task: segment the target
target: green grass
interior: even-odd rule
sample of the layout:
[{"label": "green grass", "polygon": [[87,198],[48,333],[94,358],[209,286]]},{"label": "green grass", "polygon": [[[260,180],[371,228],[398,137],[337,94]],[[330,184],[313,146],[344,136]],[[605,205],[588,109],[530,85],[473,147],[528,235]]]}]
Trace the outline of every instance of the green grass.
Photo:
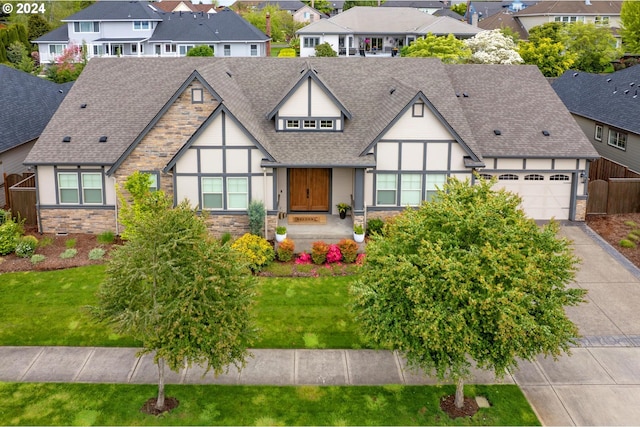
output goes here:
[{"label": "green grass", "polygon": [[[130,338],[116,335],[107,325],[95,323],[85,307],[96,304],[95,294],[104,276],[104,265],[99,265],[49,272],[8,273],[0,275],[0,328],[0,345],[101,346],[138,346],[137,342]],[[354,276],[287,278],[259,278],[258,298],[255,312],[259,331],[258,339],[253,348],[364,348],[348,309],[348,287]]]},{"label": "green grass", "polygon": [[5,425],[286,425],[540,425],[520,390],[514,385],[486,386],[465,386],[465,395],[472,396],[481,395],[486,397],[493,407],[480,410],[473,418],[451,419],[439,409],[439,398],[454,392],[453,386],[434,387],[422,386],[394,386],[322,387],[312,386],[290,387],[256,386],[170,385],[166,386],[166,395],[179,399],[179,407],[168,414],[158,417],[143,414],[139,410],[147,399],[156,396],[157,386],[145,385],[19,383],[0,383],[0,424]]}]

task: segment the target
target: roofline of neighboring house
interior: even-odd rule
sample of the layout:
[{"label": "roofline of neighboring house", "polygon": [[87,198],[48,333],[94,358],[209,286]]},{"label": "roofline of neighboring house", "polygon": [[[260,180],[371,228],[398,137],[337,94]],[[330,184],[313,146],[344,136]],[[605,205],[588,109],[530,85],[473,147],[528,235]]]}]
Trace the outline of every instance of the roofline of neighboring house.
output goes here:
[{"label": "roofline of neighboring house", "polygon": [[637,132],[633,130],[628,129],[622,126],[619,126],[615,124],[609,123],[607,121],[599,119],[600,118],[595,118],[568,110],[572,115],[580,116],[581,117],[599,123],[618,129],[622,130],[631,134],[640,136],[640,133]]},{"label": "roofline of neighboring house", "polygon": [[[162,18],[121,18],[113,19],[96,18],[92,19],[76,19],[72,20],[64,19],[59,22],[73,23],[74,22],[121,22],[144,21],[164,22]],[[187,12],[190,13],[196,13],[194,12]]]},{"label": "roofline of neighboring house", "polygon": [[36,141],[39,138],[38,137],[21,142],[20,142],[7,148],[3,150],[0,150],[0,154],[2,154],[9,151],[26,144],[32,142]]}]

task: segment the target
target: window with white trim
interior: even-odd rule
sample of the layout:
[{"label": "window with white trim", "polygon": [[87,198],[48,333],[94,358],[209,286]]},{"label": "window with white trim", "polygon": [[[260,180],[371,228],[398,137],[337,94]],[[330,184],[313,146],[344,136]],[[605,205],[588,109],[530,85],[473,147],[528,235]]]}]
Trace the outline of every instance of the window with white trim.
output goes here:
[{"label": "window with white trim", "polygon": [[397,179],[396,174],[376,174],[376,205],[396,205]]},{"label": "window with white trim", "polygon": [[99,173],[81,173],[83,204],[100,204],[103,202],[102,193],[102,175]]},{"label": "window with white trim", "polygon": [[334,121],[332,120],[320,120],[320,128],[323,129],[333,129],[334,125]]},{"label": "window with white trim", "polygon": [[69,173],[59,172],[58,175],[58,182],[59,200],[61,204],[79,204],[78,174],[74,172]]},{"label": "window with white trim", "polygon": [[400,202],[401,206],[417,206],[421,203],[422,180],[422,176],[419,174],[401,174],[401,200]]},{"label": "window with white trim", "polygon": [[567,23],[584,22],[584,17],[572,16],[557,16],[553,18],[555,22]]},{"label": "window with white trim", "polygon": [[503,174],[498,177],[499,180],[517,180],[519,179],[518,175],[512,174]]},{"label": "window with white trim", "polygon": [[177,45],[175,44],[165,44],[164,47],[164,52],[167,53],[176,53],[177,49]]},{"label": "window with white trim", "polygon": [[306,48],[316,48],[314,47],[320,44],[320,38],[318,37],[303,37],[303,47]]},{"label": "window with white trim", "polygon": [[134,31],[143,30],[149,30],[150,28],[150,21],[134,21],[133,24],[133,29]]},{"label": "window with white trim", "polygon": [[257,44],[251,44],[250,47],[250,56],[258,56],[258,53]]},{"label": "window with white trim", "polygon": [[49,53],[52,55],[61,55],[64,51],[66,49],[66,45],[62,44],[50,44],[49,47]]},{"label": "window with white trim", "polygon": [[223,209],[223,179],[218,177],[204,177],[201,179],[202,191],[202,209]]},{"label": "window with white trim", "polygon": [[236,209],[248,209],[248,179],[245,177],[229,177],[227,180],[227,196],[228,200],[227,205],[229,210]]},{"label": "window with white trim", "polygon": [[552,181],[569,181],[570,179],[568,175],[560,174],[557,174],[550,176],[549,180]]},{"label": "window with white trim", "polygon": [[594,18],[594,22],[596,26],[609,26],[610,17],[608,16],[597,16]]},{"label": "window with white trim", "polygon": [[97,22],[74,22],[74,32],[79,33],[96,33],[100,31],[99,28],[99,22],[95,21]]},{"label": "window with white trim", "polygon": [[526,175],[524,178],[525,181],[540,181],[544,180],[544,176],[539,174],[528,174],[530,175]]},{"label": "window with white trim", "polygon": [[603,130],[603,126],[598,124],[595,125],[595,130],[594,139],[598,141],[602,141]]},{"label": "window with white trim", "polygon": [[226,44],[222,47],[224,48],[223,53],[224,56],[231,56],[231,46],[230,44]]},{"label": "window with white trim", "polygon": [[57,177],[59,204],[103,204],[103,189],[102,174],[98,172],[58,172]]},{"label": "window with white trim", "polygon": [[99,56],[104,55],[104,46],[102,45],[93,45],[92,49],[94,57],[95,56]]},{"label": "window with white trim", "polygon": [[195,46],[193,45],[181,45],[177,48],[179,49],[178,51],[180,56],[186,56],[189,50],[193,48]]},{"label": "window with white trim", "polygon": [[300,127],[300,121],[298,120],[287,120],[286,123],[286,128],[289,129],[299,129]]},{"label": "window with white trim", "polygon": [[304,120],[303,123],[303,128],[306,129],[316,129],[316,121],[314,120]]},{"label": "window with white trim", "polygon": [[445,174],[426,174],[426,200],[431,202],[436,195],[437,195],[438,189],[442,189],[446,181],[447,177]]},{"label": "window with white trim", "polygon": [[622,150],[626,150],[627,133],[625,133],[610,129],[608,136],[608,145],[609,145]]}]

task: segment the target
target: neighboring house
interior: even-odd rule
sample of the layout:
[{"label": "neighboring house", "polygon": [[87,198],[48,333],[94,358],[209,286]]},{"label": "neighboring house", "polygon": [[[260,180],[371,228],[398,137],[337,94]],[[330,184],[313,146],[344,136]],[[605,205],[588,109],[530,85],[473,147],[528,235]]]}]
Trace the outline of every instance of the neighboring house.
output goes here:
[{"label": "neighboring house", "polygon": [[297,10],[293,14],[293,21],[301,23],[309,23],[328,18],[329,16],[305,4],[303,7]]},{"label": "neighboring house", "polygon": [[9,67],[4,65],[0,65],[0,81],[2,85],[0,92],[0,153],[0,209],[6,204],[4,174],[21,174],[27,172],[27,167],[23,164],[24,160],[48,122],[71,87],[73,83],[58,84]]},{"label": "neighboring house", "polygon": [[603,157],[621,164],[640,174],[640,87],[640,66],[636,65],[611,74],[603,75],[572,71],[567,71],[551,85],[598,152]]},{"label": "neighboring house", "polygon": [[[473,180],[473,172],[499,178],[497,186],[520,192],[526,213],[535,219],[583,220],[587,195],[582,175],[588,172],[588,161],[598,154],[535,65],[446,65],[434,58],[355,58],[347,62],[329,58],[262,58],[256,61],[243,58],[130,58],[122,60],[92,59],[26,159],[37,173],[39,226],[42,232],[119,232],[116,187],[135,171],[151,172],[154,186],[170,194],[176,203],[188,198],[193,207],[207,211],[210,230],[217,235],[227,232],[238,234],[248,231],[247,209],[252,200],[262,201],[268,213],[268,234],[270,239],[281,212],[337,214],[336,203],[351,203],[354,222],[361,223],[367,218],[390,216],[430,198],[449,176]],[[136,109],[123,99],[135,100]]]},{"label": "neighboring house", "polygon": [[38,45],[41,63],[53,62],[70,45],[87,45],[87,57],[106,56],[185,56],[189,49],[197,45],[208,45],[213,48],[216,56],[265,56],[268,37],[230,9],[226,8],[217,13],[193,12],[165,12],[157,8],[155,3],[131,1],[98,1],[79,12],[63,20],[64,25],[33,41]]},{"label": "neighboring house", "polygon": [[446,2],[435,0],[388,0],[380,4],[381,7],[405,7],[414,8],[422,12],[426,13],[433,14],[438,11],[445,9],[449,9],[448,1]]},{"label": "neighboring house", "polygon": [[163,1],[154,2],[154,6],[163,11],[168,12],[193,12],[216,13],[217,9],[215,5],[209,4],[193,4],[192,2],[183,0],[161,0]]},{"label": "neighboring house", "polygon": [[506,11],[501,11],[479,21],[478,23],[478,27],[486,30],[503,29],[507,28],[517,35],[520,40],[528,40],[528,31],[524,28],[519,20],[514,16],[512,12]]},{"label": "neighboring house", "polygon": [[292,15],[297,11],[304,7],[306,4],[298,0],[273,0],[271,1],[261,1],[256,7],[257,10],[261,10],[268,6],[271,6],[287,12]]},{"label": "neighboring house", "polygon": [[351,56],[358,55],[363,56],[371,54],[391,56],[394,49],[400,49],[404,46],[429,33],[436,35],[444,35],[453,34],[458,38],[470,38],[483,30],[452,18],[446,17],[437,17],[413,8],[399,7],[354,7],[333,17],[309,24],[296,32],[300,38],[300,57],[306,57],[315,55],[315,46],[324,43],[329,43],[338,54]]}]

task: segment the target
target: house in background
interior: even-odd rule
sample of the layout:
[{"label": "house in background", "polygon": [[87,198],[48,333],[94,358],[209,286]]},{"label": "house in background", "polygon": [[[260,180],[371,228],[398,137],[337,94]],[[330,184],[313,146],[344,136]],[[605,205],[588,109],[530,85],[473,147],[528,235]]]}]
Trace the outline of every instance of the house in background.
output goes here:
[{"label": "house in background", "polygon": [[368,55],[391,56],[394,49],[399,49],[428,34],[441,35],[453,34],[458,38],[470,38],[483,30],[452,18],[446,17],[437,17],[420,11],[414,8],[398,7],[353,7],[342,13],[327,19],[309,24],[296,32],[300,38],[300,57],[306,57],[315,55],[315,46],[327,42],[339,55],[352,56],[358,55],[363,56]]},{"label": "house in background", "polygon": [[636,65],[610,74],[603,75],[572,71],[568,71],[553,82],[552,86],[585,134],[602,157],[625,166],[635,173],[640,175],[640,66]]},{"label": "house in background", "polygon": [[[244,58],[134,58],[118,61],[98,58],[91,60],[25,160],[37,173],[39,226],[42,232],[119,232],[116,187],[135,171],[152,173],[154,186],[166,191],[177,203],[187,198],[193,207],[208,212],[208,225],[214,234],[247,232],[249,202],[262,201],[266,207],[269,239],[282,215],[307,213],[337,216],[336,203],[351,204],[352,220],[359,224],[372,217],[387,217],[431,198],[449,177],[474,180],[474,172],[498,178],[496,186],[519,192],[525,212],[534,219],[583,220],[587,195],[583,176],[597,153],[536,66],[476,65],[446,65],[434,58],[354,58],[346,62],[330,58],[263,58],[255,61]],[[134,109],[124,98],[137,100]]]},{"label": "house in background", "polygon": [[424,13],[433,14],[441,10],[450,8],[449,2],[437,0],[388,0],[381,3],[379,7],[403,7],[414,8]]},{"label": "house in background", "polygon": [[214,5],[210,4],[202,4],[204,3],[195,4],[189,1],[183,0],[164,0],[160,1],[154,2],[154,7],[165,12],[193,12],[216,13],[219,9]]},{"label": "house in background", "polygon": [[73,83],[57,84],[22,71],[0,64],[0,81],[2,85],[0,92],[0,154],[0,208],[4,207],[7,202],[6,194],[8,189],[4,181],[4,176],[12,174],[23,174],[29,171],[23,163],[27,155],[64,98],[72,86]]},{"label": "house in background", "polygon": [[87,45],[87,57],[106,56],[114,57],[123,56],[160,56],[164,57],[185,56],[189,49],[197,45],[210,45],[214,50],[215,56],[256,57],[266,55],[267,44],[270,38],[227,7],[216,13],[194,12],[164,12],[156,7],[156,3],[136,1],[99,1],[63,20],[64,25],[33,41],[38,45],[41,63],[53,62],[70,45]]}]

